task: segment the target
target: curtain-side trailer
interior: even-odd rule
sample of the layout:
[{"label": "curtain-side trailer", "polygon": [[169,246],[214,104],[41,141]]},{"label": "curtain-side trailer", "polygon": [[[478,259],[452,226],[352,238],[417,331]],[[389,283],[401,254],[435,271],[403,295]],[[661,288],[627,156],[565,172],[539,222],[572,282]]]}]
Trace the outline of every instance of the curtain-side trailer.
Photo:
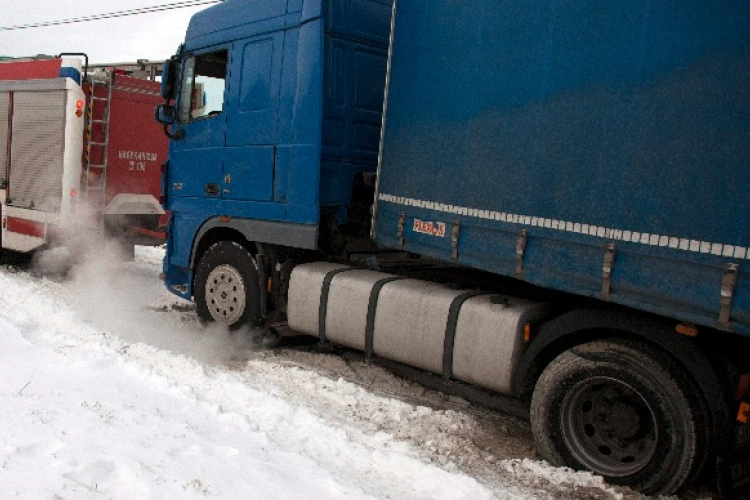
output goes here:
[{"label": "curtain-side trailer", "polygon": [[540,455],[554,464],[589,470],[649,494],[677,492],[704,471],[715,471],[719,493],[729,496],[750,483],[750,282],[745,274],[750,251],[748,183],[750,152],[750,4],[744,0],[571,2],[560,1],[422,0],[229,0],[194,16],[180,51],[166,64],[162,92],[169,102],[156,110],[172,139],[163,181],[165,208],[171,210],[164,268],[165,285],[174,293],[195,301],[199,317],[234,327],[249,324],[268,328],[285,321],[294,330],[365,352],[368,359],[388,359],[466,394],[508,394],[529,403],[532,427]]}]

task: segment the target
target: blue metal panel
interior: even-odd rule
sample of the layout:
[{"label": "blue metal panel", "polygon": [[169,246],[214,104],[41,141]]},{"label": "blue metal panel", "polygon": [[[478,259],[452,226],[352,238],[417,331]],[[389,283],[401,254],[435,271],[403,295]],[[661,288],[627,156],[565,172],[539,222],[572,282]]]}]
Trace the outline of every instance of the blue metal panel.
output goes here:
[{"label": "blue metal panel", "polygon": [[327,20],[327,33],[334,37],[356,40],[378,47],[387,47],[389,41],[391,0],[327,0],[325,7],[325,16]]},{"label": "blue metal panel", "polygon": [[[279,144],[277,151],[277,168],[284,161],[284,169],[277,174],[277,182],[284,182],[286,186],[286,219],[293,222],[317,224],[319,220],[319,191],[315,188],[320,182],[321,130],[322,123],[323,35],[323,23],[321,19],[301,25],[298,32],[296,58],[285,57],[286,78],[282,93],[280,113]],[[279,180],[283,174],[284,181]]]},{"label": "blue metal panel", "polygon": [[251,38],[235,43],[233,49],[232,71],[230,78],[228,105],[228,127],[227,146],[263,145],[274,144],[277,138],[278,108],[283,52],[284,32],[278,32]]},{"label": "blue metal panel", "polygon": [[327,159],[339,159],[345,161],[363,161],[374,165],[377,158],[386,66],[386,49],[358,45],[349,40],[330,38],[326,39],[326,66],[323,132],[323,156]]},{"label": "blue metal panel", "polygon": [[[211,182],[220,184],[224,202],[233,199],[279,203],[278,209],[267,203],[221,203],[222,213],[236,217],[281,220],[299,223],[318,224],[321,190],[312,186],[326,186],[325,195],[334,204],[348,203],[354,172],[375,169],[390,10],[390,0],[229,0],[193,16],[186,38],[185,54],[198,53],[230,46],[227,98],[222,119],[205,120],[211,125],[191,123],[190,127],[207,129],[200,132],[188,131],[184,140],[172,143],[171,182],[180,177],[182,192],[170,190],[169,203],[174,205],[183,195],[201,196],[203,187]],[[210,165],[205,164],[207,150],[218,147],[221,153]],[[339,140],[331,147],[325,147],[336,134],[334,120],[341,124]],[[327,158],[323,176],[331,171],[332,178],[321,179],[321,158]],[[215,169],[213,165],[221,165],[221,176],[209,173]],[[340,89],[341,100],[334,102],[330,97]],[[329,84],[323,93],[323,71]],[[335,45],[341,52],[325,52]],[[245,154],[246,148],[257,149],[256,153]],[[226,184],[226,174],[231,174],[231,186]]]},{"label": "blue metal panel", "polygon": [[[192,284],[191,255],[197,231],[217,214],[237,218],[289,222],[311,225],[313,235],[319,218],[319,193],[322,109],[323,35],[322,4],[315,0],[229,0],[194,16],[187,34],[183,56],[226,48],[230,50],[226,95],[222,114],[187,124],[185,138],[170,143],[167,207],[173,214],[164,269],[167,275],[167,287],[188,299],[193,291],[184,291],[172,287]],[[246,61],[242,50],[248,42],[272,38],[271,67],[265,78],[252,74],[252,64],[263,57],[257,51]],[[207,184],[220,184],[222,197],[207,195]],[[232,175],[231,182],[226,186],[226,172]],[[258,87],[264,87],[266,93],[262,99]]]},{"label": "blue metal panel", "polygon": [[271,201],[273,194],[275,150],[273,146],[251,146],[253,147],[229,148],[225,149],[224,166],[224,172],[225,176],[222,180],[222,200]]},{"label": "blue metal panel", "polygon": [[[208,204],[213,195],[205,194],[206,184],[218,184],[224,201],[237,200],[277,202],[279,206],[267,203],[222,203],[220,213],[236,217],[293,221],[299,223],[318,224],[318,191],[309,187],[319,184],[322,90],[322,54],[323,24],[321,18],[321,5],[317,3],[317,20],[314,16],[316,2],[305,2],[304,7],[308,22],[300,25],[302,1],[290,1],[288,14],[286,1],[230,0],[194,16],[186,41],[186,54],[209,52],[226,47],[230,53],[225,103],[221,115],[177,126],[186,130],[185,138],[171,143],[169,208],[174,211],[184,196],[205,197]],[[175,241],[175,248],[188,245],[188,241]]]},{"label": "blue metal panel", "polygon": [[280,31],[235,42],[232,49],[231,70],[227,102],[227,146],[221,197],[228,199],[271,201],[273,196],[275,153],[274,146],[277,142],[279,103],[283,58],[284,32]]},{"label": "blue metal panel", "polygon": [[[209,115],[200,119],[195,119],[191,116],[190,107],[186,105],[182,109],[180,123],[173,127],[184,132],[183,140],[170,142],[170,163],[176,167],[170,172],[167,195],[168,203],[184,197],[206,198],[206,204],[214,204],[220,193],[217,189],[211,196],[205,192],[209,184],[220,185],[225,151],[226,123],[225,114]],[[195,62],[191,61],[183,65],[181,75],[184,80],[192,81],[195,74]],[[179,110],[183,100],[187,103],[195,99],[194,93],[182,92],[176,103]],[[227,49],[226,45],[220,49]]]},{"label": "blue metal panel", "polygon": [[[344,207],[350,203],[353,178],[357,172],[375,171],[382,111],[383,93],[386,68],[387,44],[389,35],[391,4],[390,0],[329,0],[326,5],[323,129],[322,143],[324,164],[321,173],[321,205]],[[340,222],[344,222],[345,211],[342,209]]]},{"label": "blue metal panel", "polygon": [[[750,4],[746,0],[636,1],[552,0],[448,0],[437,2],[399,2],[377,224],[378,242],[393,246],[398,244],[399,213],[406,214],[406,249],[449,260],[453,252],[450,227],[459,221],[458,263],[514,276],[519,229],[527,229],[528,242],[523,255],[523,278],[532,283],[591,296],[600,295],[605,245],[616,244],[610,300],[689,321],[717,326],[723,265],[738,262],[741,274],[732,309],[735,330],[750,334],[748,284],[742,270],[750,267],[750,194]],[[414,232],[414,219],[448,224],[443,238]]]},{"label": "blue metal panel", "polygon": [[[287,0],[227,0],[219,4],[195,14],[191,19],[187,30],[185,42],[185,50],[190,51],[198,49],[284,29],[285,24],[293,21],[287,18]],[[289,11],[299,24],[299,2],[292,1],[289,6],[295,9]],[[316,15],[321,15],[318,8]]]}]

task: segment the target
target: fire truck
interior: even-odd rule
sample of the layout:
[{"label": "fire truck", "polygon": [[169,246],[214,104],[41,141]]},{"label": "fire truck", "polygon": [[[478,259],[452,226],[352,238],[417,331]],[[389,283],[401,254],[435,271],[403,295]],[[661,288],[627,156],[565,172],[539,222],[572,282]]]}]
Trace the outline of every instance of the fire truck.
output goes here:
[{"label": "fire truck", "polygon": [[164,240],[164,211],[159,203],[161,166],[166,157],[168,142],[153,119],[153,108],[160,99],[157,67],[163,62],[142,61],[104,65],[89,65],[85,54],[63,55],[54,57],[0,59],[0,215],[2,219],[0,251],[8,250],[25,253],[62,244],[71,237],[79,240],[83,231],[117,237],[131,253],[135,244],[161,244]]}]

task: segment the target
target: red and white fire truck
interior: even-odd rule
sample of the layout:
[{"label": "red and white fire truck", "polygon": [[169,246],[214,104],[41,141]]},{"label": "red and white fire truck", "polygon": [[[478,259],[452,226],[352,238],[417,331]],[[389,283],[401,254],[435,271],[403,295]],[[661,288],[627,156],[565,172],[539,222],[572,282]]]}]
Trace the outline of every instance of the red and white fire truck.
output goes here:
[{"label": "red and white fire truck", "polygon": [[154,80],[161,62],[140,61],[136,63],[89,67],[82,57],[59,56],[22,59],[0,59],[0,215],[2,219],[0,249],[27,253],[65,240],[61,235],[93,230],[116,236],[130,249],[135,244],[159,244],[163,242],[165,216],[160,204],[161,163],[166,159],[168,143],[160,127],[153,118],[153,107],[160,102],[160,83]]}]

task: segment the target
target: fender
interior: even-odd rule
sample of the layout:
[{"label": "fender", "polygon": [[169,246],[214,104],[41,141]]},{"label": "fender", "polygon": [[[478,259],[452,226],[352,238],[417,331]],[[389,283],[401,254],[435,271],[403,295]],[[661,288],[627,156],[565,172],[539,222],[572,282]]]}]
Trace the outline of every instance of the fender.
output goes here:
[{"label": "fender", "polygon": [[273,221],[215,216],[206,220],[197,233],[193,243],[190,260],[190,269],[194,268],[198,248],[205,235],[211,231],[219,229],[228,230],[233,230],[243,235],[250,242],[271,244],[313,250],[317,248],[318,240],[318,224],[304,224]]},{"label": "fender", "polygon": [[[227,239],[226,231],[238,234],[254,244],[258,250],[260,259],[265,252],[264,245],[277,245],[308,249],[317,249],[318,225],[300,224],[250,219],[233,218],[225,217],[213,217],[205,221],[196,234],[192,246],[189,266],[191,270],[195,270],[196,258],[202,245],[205,252],[209,245],[219,239]],[[258,274],[261,306],[261,314],[265,321],[268,314],[268,298],[265,284],[266,278],[263,265],[259,265]],[[213,230],[224,234],[216,234],[217,239],[210,237]],[[207,244],[203,245],[206,237],[210,238]],[[190,290],[192,294],[193,286],[191,282]]]}]

